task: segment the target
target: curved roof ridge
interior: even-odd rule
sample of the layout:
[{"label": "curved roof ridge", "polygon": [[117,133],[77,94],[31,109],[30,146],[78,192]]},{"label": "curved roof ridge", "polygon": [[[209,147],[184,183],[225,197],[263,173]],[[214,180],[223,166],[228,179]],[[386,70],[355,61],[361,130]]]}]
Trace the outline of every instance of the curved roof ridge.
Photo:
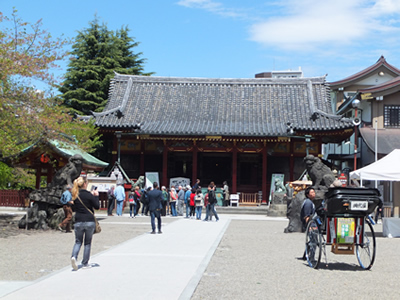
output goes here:
[{"label": "curved roof ridge", "polygon": [[371,65],[371,66],[364,69],[339,81],[331,82],[330,83],[331,86],[341,85],[346,83],[352,81],[359,79],[364,76],[376,70],[380,67],[383,66],[390,70],[394,73],[400,76],[400,69],[397,68],[387,62],[383,55],[382,55],[375,64]]},{"label": "curved roof ridge", "polygon": [[371,92],[377,92],[385,90],[389,88],[392,88],[396,86],[400,85],[400,76],[394,78],[393,79],[383,83],[367,88],[361,89],[358,91],[362,93]]}]

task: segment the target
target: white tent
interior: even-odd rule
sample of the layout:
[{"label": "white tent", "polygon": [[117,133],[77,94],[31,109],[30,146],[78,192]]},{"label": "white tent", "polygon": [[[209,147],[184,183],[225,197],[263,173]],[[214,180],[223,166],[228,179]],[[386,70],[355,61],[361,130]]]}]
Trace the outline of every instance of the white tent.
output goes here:
[{"label": "white tent", "polygon": [[357,170],[350,173],[350,178],[355,179],[365,180],[386,181],[400,181],[400,149],[395,149],[387,155],[381,159],[363,168]]}]

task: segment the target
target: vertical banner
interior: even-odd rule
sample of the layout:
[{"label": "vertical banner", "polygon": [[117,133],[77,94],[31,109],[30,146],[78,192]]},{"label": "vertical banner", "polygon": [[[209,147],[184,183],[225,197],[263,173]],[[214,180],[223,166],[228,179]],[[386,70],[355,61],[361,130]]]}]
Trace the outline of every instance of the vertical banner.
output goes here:
[{"label": "vertical banner", "polygon": [[153,187],[153,183],[156,182],[157,182],[160,187],[159,174],[158,172],[145,172],[145,188],[147,189],[149,187]]}]

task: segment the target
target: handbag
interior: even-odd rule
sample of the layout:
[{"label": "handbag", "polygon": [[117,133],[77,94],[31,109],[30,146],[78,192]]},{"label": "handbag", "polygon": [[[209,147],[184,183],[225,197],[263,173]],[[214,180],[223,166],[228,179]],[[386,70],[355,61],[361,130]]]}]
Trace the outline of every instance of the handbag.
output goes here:
[{"label": "handbag", "polygon": [[78,198],[84,207],[93,215],[95,223],[95,227],[94,234],[102,232],[101,231],[101,227],[94,214],[91,210],[89,210],[80,198],[78,194]]}]

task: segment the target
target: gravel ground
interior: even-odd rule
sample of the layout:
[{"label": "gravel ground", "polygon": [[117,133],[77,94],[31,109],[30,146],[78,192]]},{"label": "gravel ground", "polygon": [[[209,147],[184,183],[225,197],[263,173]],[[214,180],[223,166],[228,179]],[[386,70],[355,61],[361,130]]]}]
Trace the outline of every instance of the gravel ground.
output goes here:
[{"label": "gravel ground", "polygon": [[336,255],[330,252],[330,246],[327,246],[328,267],[324,266],[317,270],[309,268],[301,258],[303,254],[305,235],[301,233],[283,234],[283,229],[287,226],[287,222],[267,221],[243,221],[232,220],[220,244],[210,262],[191,300],[204,299],[332,299],[338,297],[342,299],[374,299],[399,299],[398,284],[400,280],[399,264],[400,258],[400,239],[390,239],[382,237],[382,225],[376,225],[377,237],[377,253],[375,262],[370,271],[361,270],[355,255]]},{"label": "gravel ground", "polygon": [[[232,220],[209,264],[192,298],[193,300],[202,299],[308,299],[312,298],[329,299],[340,297],[398,299],[398,283],[400,279],[399,265],[400,257],[400,239],[382,238],[382,225],[376,225],[377,236],[377,254],[374,266],[370,271],[365,271],[360,268],[355,255],[336,255],[330,252],[330,246],[327,246],[328,266],[322,265],[319,270],[310,269],[302,259],[305,235],[300,233],[284,234],[283,230],[287,226],[287,222],[271,220],[267,221]],[[51,230],[47,231],[27,231],[18,229],[14,221],[19,220],[21,216],[16,217],[4,216],[0,218],[0,271],[0,280],[34,280],[69,265],[69,259],[74,241],[74,235]],[[92,247],[92,255],[96,254],[127,240],[150,231],[150,217],[139,217],[135,219],[124,217],[105,217],[100,219],[103,230],[100,234],[94,236]],[[162,219],[164,223],[174,222],[175,218],[166,217]]]}]

